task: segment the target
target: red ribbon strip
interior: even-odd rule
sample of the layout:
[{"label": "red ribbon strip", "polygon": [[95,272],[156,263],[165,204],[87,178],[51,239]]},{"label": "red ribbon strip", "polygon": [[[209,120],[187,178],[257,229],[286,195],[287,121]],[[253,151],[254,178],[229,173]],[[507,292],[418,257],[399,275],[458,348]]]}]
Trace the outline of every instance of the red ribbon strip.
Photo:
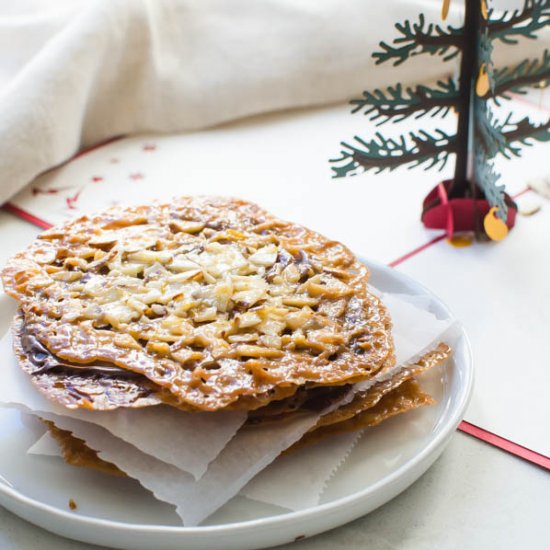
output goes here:
[{"label": "red ribbon strip", "polygon": [[43,229],[48,229],[54,226],[53,225],[35,216],[11,203],[7,202],[1,207],[5,210],[26,221]]},{"label": "red ribbon strip", "polygon": [[550,457],[543,455],[484,429],[477,426],[466,421],[462,421],[458,427],[459,430],[514,455],[539,466],[544,469],[550,471]]},{"label": "red ribbon strip", "polygon": [[446,237],[446,234],[443,234],[436,237],[430,241],[416,248],[404,255],[389,263],[388,262],[388,266],[393,268],[407,260],[413,257],[419,253],[433,245],[442,240]]}]

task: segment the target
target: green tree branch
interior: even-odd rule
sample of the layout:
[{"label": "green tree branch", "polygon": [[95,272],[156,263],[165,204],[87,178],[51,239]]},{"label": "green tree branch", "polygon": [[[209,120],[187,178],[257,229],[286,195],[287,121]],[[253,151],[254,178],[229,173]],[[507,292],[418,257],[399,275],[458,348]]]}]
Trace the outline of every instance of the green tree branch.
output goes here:
[{"label": "green tree branch", "polygon": [[529,146],[533,145],[533,142],[550,142],[550,119],[538,125],[530,121],[528,117],[526,117],[514,123],[507,119],[502,126],[503,130],[502,132],[507,144],[505,150],[501,152],[505,158],[511,158],[511,156],[520,156],[521,152],[521,148],[518,144]]},{"label": "green tree branch", "polygon": [[544,142],[550,141],[550,119],[540,124],[534,123],[527,117],[514,122],[512,112],[502,121],[497,120],[485,101],[481,100],[475,104],[475,120],[474,127],[475,149],[484,153],[486,157],[490,159],[501,153],[505,158],[520,157],[522,146],[531,146],[533,141]]},{"label": "green tree branch", "polygon": [[492,19],[492,11],[490,15],[489,26],[489,34],[492,40],[499,40],[508,44],[516,44],[520,37],[535,39],[536,33],[550,23],[550,0],[525,0],[522,10],[515,10],[511,12],[504,12],[500,18],[496,19]]},{"label": "green tree branch", "polygon": [[358,143],[359,147],[342,142],[343,149],[339,158],[329,160],[333,165],[333,178],[356,175],[358,173],[374,169],[376,174],[387,170],[392,171],[400,166],[406,165],[410,168],[423,165],[426,170],[435,167],[442,169],[445,165],[450,155],[455,152],[455,135],[451,136],[440,130],[436,130],[434,134],[421,130],[417,132],[410,132],[407,137],[403,135],[395,139],[391,138],[385,138],[381,133],[376,133],[373,139],[366,141],[356,136],[354,140]]},{"label": "green tree branch", "polygon": [[411,116],[417,119],[429,114],[433,117],[440,113],[444,117],[456,103],[458,92],[454,79],[450,78],[446,81],[438,81],[436,89],[421,85],[403,88],[401,84],[389,87],[385,90],[377,89],[371,92],[365,91],[362,98],[350,101],[353,106],[352,113],[356,113],[361,111],[379,126],[389,121],[399,122]]},{"label": "green tree branch", "polygon": [[394,61],[394,66],[401,64],[410,57],[422,54],[438,55],[443,57],[443,61],[448,61],[459,54],[462,33],[462,29],[449,26],[444,28],[439,25],[426,24],[424,15],[420,14],[418,23],[411,24],[411,22],[397,23],[395,27],[401,35],[393,41],[393,45],[383,42],[379,43],[382,51],[373,53],[377,65],[390,60]]},{"label": "green tree branch", "polygon": [[498,97],[510,99],[509,93],[512,92],[520,94],[526,93],[526,89],[543,81],[550,79],[550,50],[545,50],[541,59],[527,59],[513,67],[505,67],[494,71],[495,84],[494,91],[494,99],[498,105]]},{"label": "green tree branch", "polygon": [[508,144],[503,134],[503,130],[509,122],[511,115],[508,115],[507,119],[502,123],[495,119],[494,114],[488,105],[487,101],[477,99],[474,105],[474,147],[476,151],[483,151],[484,155],[489,159],[493,158],[500,153],[504,154],[507,150]]},{"label": "green tree branch", "polygon": [[508,208],[504,194],[505,189],[503,185],[496,185],[500,179],[500,175],[495,170],[493,164],[481,151],[477,151],[475,156],[474,167],[475,177],[477,184],[484,194],[489,203],[493,206],[498,207],[497,215],[504,221],[507,217],[507,212]]}]

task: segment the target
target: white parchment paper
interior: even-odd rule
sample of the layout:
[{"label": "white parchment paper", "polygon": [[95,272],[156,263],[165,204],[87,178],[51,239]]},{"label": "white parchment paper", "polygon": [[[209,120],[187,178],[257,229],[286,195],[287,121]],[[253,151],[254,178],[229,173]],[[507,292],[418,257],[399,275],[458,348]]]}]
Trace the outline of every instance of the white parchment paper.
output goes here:
[{"label": "white parchment paper", "polygon": [[[300,510],[316,505],[328,481],[347,457],[365,431],[358,431],[337,435],[310,446],[279,457],[257,475],[241,490],[239,494],[258,501],[274,504],[293,510]],[[58,457],[62,458],[61,448],[50,433],[46,432],[27,450],[29,454]],[[288,485],[279,480],[293,479],[293,490],[289,491]],[[57,416],[53,421],[60,423]],[[304,464],[309,466],[304,470]]]},{"label": "white parchment paper", "polygon": [[28,454],[48,456],[52,456],[63,457],[59,446],[53,437],[49,432],[45,432],[27,451]]},{"label": "white parchment paper", "polygon": [[[302,436],[318,420],[318,415],[305,415],[291,421],[272,425],[269,429],[254,427],[241,429],[209,467],[205,475],[198,482],[188,473],[181,470],[139,450],[135,447],[125,442],[100,426],[69,417],[41,411],[34,414],[51,421],[58,427],[72,432],[80,437],[105,460],[115,464],[131,477],[137,480],[160,500],[173,504],[185,525],[190,526],[198,524],[238,493],[247,482],[276,458],[279,454]],[[24,413],[34,413],[30,409],[20,404],[12,405]]]},{"label": "white parchment paper", "polygon": [[276,505],[296,511],[308,508],[318,504],[323,491],[331,477],[345,461],[365,431],[352,432],[339,434],[323,440],[313,445],[293,451],[278,458],[255,477],[241,490],[240,494],[252,499]]},{"label": "white parchment paper", "polygon": [[[252,426],[240,429],[211,463],[204,474],[198,481],[181,469],[161,459],[155,449],[149,454],[126,442],[101,427],[64,414],[63,408],[60,414],[39,409],[38,414],[53,421],[61,428],[70,430],[99,452],[101,457],[113,463],[136,479],[159,499],[174,504],[185,525],[197,525],[240,491],[260,472],[263,473],[242,491],[247,496],[291,509],[300,509],[317,504],[328,479],[345,460],[358,436],[345,434],[324,444],[315,451],[313,447],[282,456],[266,469],[278,456],[316,423],[321,414],[313,413],[276,425]],[[384,294],[383,298],[392,316],[397,355],[402,365],[410,363],[443,340],[451,341],[457,328],[448,318],[441,319],[426,309],[430,304],[422,297]],[[12,395],[11,402],[30,413],[38,409],[27,405],[29,397],[20,395],[19,403]],[[357,385],[357,389],[367,387],[380,377]],[[34,388],[27,388],[24,393],[31,391],[36,394]],[[393,370],[384,376],[392,376]]]},{"label": "white parchment paper", "polygon": [[[34,387],[27,374],[21,370],[12,351],[11,335],[9,331],[0,342],[0,357],[2,357],[2,378],[3,382],[0,386],[0,406],[20,404],[33,411],[62,415],[100,426],[144,452],[150,454],[191,474],[198,479],[206,472],[208,465],[220,452],[234,435],[246,419],[246,411],[235,411],[223,413],[188,413],[165,406],[156,406],[137,409],[118,409],[114,411],[106,411],[70,410],[49,400]],[[74,434],[83,439],[79,424]]]}]

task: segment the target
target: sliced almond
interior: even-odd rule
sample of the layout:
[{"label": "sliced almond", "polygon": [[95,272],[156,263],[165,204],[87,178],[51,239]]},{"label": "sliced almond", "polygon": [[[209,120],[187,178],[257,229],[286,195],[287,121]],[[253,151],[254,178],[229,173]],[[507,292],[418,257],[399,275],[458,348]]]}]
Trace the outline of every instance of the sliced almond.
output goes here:
[{"label": "sliced almond", "polygon": [[248,257],[248,261],[255,265],[261,266],[268,267],[272,266],[275,262],[277,258],[278,253],[278,249],[276,245],[268,245],[256,251],[255,253]]},{"label": "sliced almond", "polygon": [[147,351],[164,355],[170,355],[170,347],[168,343],[164,342],[149,341],[147,345]]},{"label": "sliced almond", "polygon": [[282,301],[284,305],[299,307],[310,306],[314,306],[318,304],[319,300],[313,297],[305,295],[295,295],[293,296],[283,297]]},{"label": "sliced almond", "polygon": [[248,328],[257,325],[262,322],[261,318],[257,313],[253,312],[246,312],[238,316],[238,326],[241,328]]},{"label": "sliced almond", "polygon": [[252,345],[238,345],[234,350],[234,354],[241,357],[253,357],[260,358],[258,357],[271,358],[277,358],[282,356],[283,352],[279,350]]},{"label": "sliced almond", "polygon": [[194,312],[193,317],[194,321],[199,322],[204,322],[215,321],[217,318],[217,311],[216,307],[210,307],[202,310]]},{"label": "sliced almond", "polygon": [[180,231],[178,232],[183,232],[193,234],[199,233],[205,226],[205,224],[201,222],[188,221],[184,220],[173,220],[170,224],[170,228],[175,232]]}]

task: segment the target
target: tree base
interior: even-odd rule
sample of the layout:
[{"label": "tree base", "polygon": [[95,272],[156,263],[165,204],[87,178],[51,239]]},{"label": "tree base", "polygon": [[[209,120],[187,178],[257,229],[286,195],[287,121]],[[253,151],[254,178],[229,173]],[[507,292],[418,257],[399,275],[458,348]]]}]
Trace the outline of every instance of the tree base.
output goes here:
[{"label": "tree base", "polygon": [[[489,213],[491,206],[478,188],[478,195],[475,199],[470,196],[470,188],[466,186],[462,197],[454,191],[452,198],[448,197],[453,180],[445,180],[432,189],[423,202],[423,209],[421,220],[425,227],[431,229],[442,229],[446,231],[448,239],[457,233],[473,232],[478,240],[487,240],[488,236],[485,232],[483,223],[485,216]],[[517,206],[509,195],[505,193],[505,198],[508,209],[506,224],[509,230],[514,227],[517,213]]]}]

